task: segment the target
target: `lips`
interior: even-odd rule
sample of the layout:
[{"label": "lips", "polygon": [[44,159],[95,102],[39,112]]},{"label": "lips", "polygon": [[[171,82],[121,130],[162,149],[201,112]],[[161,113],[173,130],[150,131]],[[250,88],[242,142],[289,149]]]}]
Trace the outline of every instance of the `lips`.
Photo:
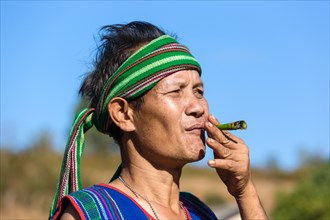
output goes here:
[{"label": "lips", "polygon": [[190,132],[195,132],[199,134],[200,134],[200,132],[204,130],[204,123],[197,123],[192,125],[187,127],[186,130]]}]

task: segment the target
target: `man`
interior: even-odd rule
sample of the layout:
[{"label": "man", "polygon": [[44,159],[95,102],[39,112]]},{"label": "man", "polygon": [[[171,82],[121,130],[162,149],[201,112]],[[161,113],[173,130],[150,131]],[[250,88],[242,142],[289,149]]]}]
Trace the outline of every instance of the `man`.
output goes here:
[{"label": "man", "polygon": [[[65,152],[58,188],[50,213],[50,218],[57,219],[216,219],[214,213],[201,201],[190,193],[180,193],[180,179],[182,168],[188,163],[200,160],[205,156],[205,142],[214,152],[215,158],[208,162],[209,166],[216,169],[219,176],[226,185],[230,194],[235,197],[243,219],[267,219],[250,176],[248,148],[241,139],[225,131],[221,131],[214,126],[219,123],[209,112],[208,104],[203,95],[204,91],[200,65],[187,48],[151,24],[143,22],[133,22],[128,24],[107,26],[102,29],[104,33],[95,64],[95,69],[85,79],[80,90],[81,94],[90,98],[91,108],[82,110],[76,117]],[[100,132],[108,134],[114,138],[120,147],[122,163],[109,184],[99,184],[81,190],[79,163],[84,146],[84,133],[94,124]],[[205,130],[208,136],[205,141]]]}]

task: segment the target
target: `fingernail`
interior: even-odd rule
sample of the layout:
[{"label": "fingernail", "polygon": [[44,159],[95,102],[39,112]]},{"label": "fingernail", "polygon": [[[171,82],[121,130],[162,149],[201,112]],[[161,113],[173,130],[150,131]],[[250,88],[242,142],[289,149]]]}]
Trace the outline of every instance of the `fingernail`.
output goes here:
[{"label": "fingernail", "polygon": [[210,127],[212,127],[213,126],[211,122],[207,122],[207,126]]},{"label": "fingernail", "polygon": [[215,142],[214,141],[212,138],[208,138],[208,142],[211,143]]},{"label": "fingernail", "polygon": [[215,161],[213,160],[209,160],[208,163],[209,166],[214,166],[215,165]]},{"label": "fingernail", "polygon": [[212,115],[210,115],[210,117],[212,120],[216,120],[214,116]]}]

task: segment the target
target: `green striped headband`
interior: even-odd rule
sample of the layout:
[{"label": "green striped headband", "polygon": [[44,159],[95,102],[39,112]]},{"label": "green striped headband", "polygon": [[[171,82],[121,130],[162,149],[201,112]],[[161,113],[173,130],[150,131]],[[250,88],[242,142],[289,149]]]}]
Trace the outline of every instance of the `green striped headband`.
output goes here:
[{"label": "green striped headband", "polygon": [[59,181],[57,187],[56,193],[54,197],[50,212],[50,219],[56,210],[62,198],[72,192],[82,189],[82,185],[80,175],[80,159],[84,149],[84,133],[94,125],[100,132],[107,133],[111,121],[108,115],[107,106],[110,101],[115,97],[121,97],[127,100],[132,100],[144,94],[151,89],[162,79],[178,71],[191,69],[198,71],[201,75],[201,68],[197,60],[191,54],[188,48],[180,44],[173,38],[167,35],[162,35],[139,49],[126,60],[107,81],[104,86],[98,103],[96,108],[88,108],[84,109],[77,114],[70,133],[70,137],[67,143],[62,164]]}]

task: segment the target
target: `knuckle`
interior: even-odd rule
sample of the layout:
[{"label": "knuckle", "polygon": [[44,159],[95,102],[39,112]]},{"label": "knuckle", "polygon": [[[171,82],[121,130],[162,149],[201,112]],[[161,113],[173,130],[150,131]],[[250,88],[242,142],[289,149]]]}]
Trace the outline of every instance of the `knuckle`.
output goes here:
[{"label": "knuckle", "polygon": [[245,146],[245,150],[246,154],[248,154],[249,156],[250,151],[249,147],[247,145],[243,145]]},{"label": "knuckle", "polygon": [[240,181],[244,179],[244,176],[242,175],[237,175],[236,177],[235,175],[235,180],[239,182]]},{"label": "knuckle", "polygon": [[231,142],[231,141],[227,139],[223,139],[222,142],[222,144],[226,146],[230,144]]},{"label": "knuckle", "polygon": [[241,152],[245,154],[249,155],[250,151],[250,150],[247,145],[243,144],[242,145],[241,147],[240,145]]},{"label": "knuckle", "polygon": [[224,147],[222,150],[223,152],[223,156],[226,157],[230,156],[230,150],[229,149]]},{"label": "knuckle", "polygon": [[227,165],[229,170],[234,170],[235,164],[233,163],[235,162],[231,160],[229,161],[228,161]]}]

